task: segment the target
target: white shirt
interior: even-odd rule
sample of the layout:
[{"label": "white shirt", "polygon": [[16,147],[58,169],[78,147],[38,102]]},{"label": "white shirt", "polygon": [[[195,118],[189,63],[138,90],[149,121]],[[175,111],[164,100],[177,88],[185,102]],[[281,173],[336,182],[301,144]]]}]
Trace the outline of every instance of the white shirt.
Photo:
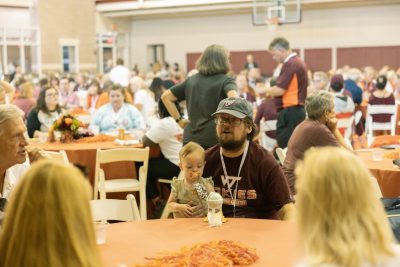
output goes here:
[{"label": "white shirt", "polygon": [[121,65],[118,65],[112,69],[109,74],[109,77],[111,81],[115,84],[118,84],[124,87],[127,87],[129,83],[130,72],[129,69]]},{"label": "white shirt", "polygon": [[142,105],[142,109],[141,112],[143,116],[147,126],[150,127],[159,120],[158,119],[156,115],[156,103],[153,94],[144,89],[141,89],[135,93],[134,100],[134,105],[138,104]]},{"label": "white shirt", "polygon": [[153,126],[145,135],[153,142],[159,144],[161,152],[165,157],[167,159],[173,163],[178,166],[179,162],[179,152],[182,147],[182,143],[176,139],[176,135],[180,134],[184,131],[180,127],[175,121],[172,117],[167,117],[160,120],[156,123]]},{"label": "white shirt", "polygon": [[29,160],[25,160],[27,161],[21,164],[17,164],[11,167],[6,170],[2,194],[1,192],[0,197],[4,198],[8,198],[10,193],[15,186],[16,184],[23,175],[30,167]]}]

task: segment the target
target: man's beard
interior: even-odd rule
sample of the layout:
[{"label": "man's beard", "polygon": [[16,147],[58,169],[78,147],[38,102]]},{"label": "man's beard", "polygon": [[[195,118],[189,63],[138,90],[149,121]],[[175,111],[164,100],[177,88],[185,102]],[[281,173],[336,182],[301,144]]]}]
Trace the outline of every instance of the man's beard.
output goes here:
[{"label": "man's beard", "polygon": [[247,138],[247,135],[243,135],[243,136],[241,139],[237,140],[224,140],[220,138],[218,138],[219,140],[220,146],[224,149],[228,151],[237,151],[241,149]]}]

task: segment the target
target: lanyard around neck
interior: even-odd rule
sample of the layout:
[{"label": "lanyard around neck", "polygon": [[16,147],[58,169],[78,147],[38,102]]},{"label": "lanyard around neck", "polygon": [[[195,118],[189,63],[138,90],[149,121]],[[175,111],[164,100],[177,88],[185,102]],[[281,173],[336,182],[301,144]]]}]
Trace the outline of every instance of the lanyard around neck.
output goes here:
[{"label": "lanyard around neck", "polygon": [[234,209],[234,218],[235,216],[236,196],[238,185],[238,183],[241,171],[242,168],[248,152],[249,145],[249,141],[247,139],[246,141],[245,148],[243,153],[242,156],[237,176],[235,189],[234,194],[232,194],[231,185],[228,179],[228,176],[222,152],[222,148],[220,148],[220,154],[221,162],[225,178],[227,182],[227,186],[233,203]]}]

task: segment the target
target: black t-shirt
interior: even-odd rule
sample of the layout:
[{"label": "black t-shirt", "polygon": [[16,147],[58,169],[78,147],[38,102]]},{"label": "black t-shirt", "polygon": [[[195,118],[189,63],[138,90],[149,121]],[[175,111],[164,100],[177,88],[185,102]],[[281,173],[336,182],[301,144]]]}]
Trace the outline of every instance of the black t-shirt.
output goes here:
[{"label": "black t-shirt", "polygon": [[[236,182],[225,178],[220,157],[220,146],[217,145],[206,151],[206,163],[202,177],[213,177],[215,191],[221,194],[224,200],[223,209],[224,216],[229,217],[263,218],[270,219],[278,219],[276,212],[285,204],[292,202],[288,185],[283,173],[279,165],[271,153],[255,143],[251,142],[249,149],[240,174],[241,179],[237,185],[235,213],[234,211],[233,200],[230,195],[228,187],[228,183],[232,183],[231,190],[233,193],[236,188]],[[237,176],[242,156],[231,158],[224,157],[224,161],[226,166],[228,176]]]},{"label": "black t-shirt", "polygon": [[191,141],[199,143],[204,148],[208,148],[218,143],[215,130],[216,127],[213,119],[210,115],[214,113],[217,109],[219,102],[227,97],[228,92],[237,88],[234,79],[224,74],[220,74],[207,76],[198,73],[190,77],[180,84],[176,85],[170,89],[174,96],[180,101],[186,100],[188,113],[190,122],[184,129],[183,143],[185,144]]}]

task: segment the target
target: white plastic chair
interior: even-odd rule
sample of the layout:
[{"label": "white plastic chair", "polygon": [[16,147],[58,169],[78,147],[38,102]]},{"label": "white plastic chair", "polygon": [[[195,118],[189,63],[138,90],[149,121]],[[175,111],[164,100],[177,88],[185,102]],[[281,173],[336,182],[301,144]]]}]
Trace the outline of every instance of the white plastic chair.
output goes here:
[{"label": "white plastic chair", "polygon": [[353,128],[354,116],[352,116],[348,118],[338,118],[337,128],[341,129],[345,129],[344,138],[348,140],[352,140],[351,139]]},{"label": "white plastic chair", "polygon": [[274,131],[276,130],[277,120],[270,120],[266,121],[262,120],[260,123],[260,127],[261,143],[262,146],[269,151],[273,151],[277,143],[276,139],[271,138],[264,133],[267,131]]},{"label": "white plastic chair", "polygon": [[[367,134],[370,138],[375,134],[372,133],[376,130],[389,130],[391,133],[391,135],[395,135],[396,125],[396,120],[397,106],[395,105],[368,105],[367,110],[366,126]],[[371,115],[375,115],[376,114],[390,114],[391,118],[390,122],[384,123],[374,122]]]},{"label": "white plastic chair", "polygon": [[287,148],[285,148],[283,149],[278,147],[276,150],[276,153],[281,164],[283,165],[284,162],[286,157]]},{"label": "white plastic chair", "polygon": [[93,219],[95,221],[105,221],[109,220],[128,221],[141,220],[137,204],[134,195],[128,194],[126,200],[111,199],[107,199],[93,200],[90,201]]},{"label": "white plastic chair", "polygon": [[56,151],[47,151],[43,150],[45,151],[41,151],[42,155],[49,159],[60,161],[68,165],[70,164],[69,160],[65,151],[64,150]]},{"label": "white plastic chair", "polygon": [[[147,219],[146,204],[146,188],[149,154],[149,147],[145,148],[120,148],[104,150],[97,149],[96,160],[94,194],[94,199],[97,199],[99,192],[100,194],[100,199],[106,199],[106,192],[126,192],[139,191],[140,205],[140,215],[143,221]],[[104,171],[100,168],[100,164],[116,162],[120,162],[123,161],[129,161],[133,164],[136,162],[143,162],[143,165],[139,169],[139,175],[138,179],[129,178],[113,179],[106,180]]]}]

